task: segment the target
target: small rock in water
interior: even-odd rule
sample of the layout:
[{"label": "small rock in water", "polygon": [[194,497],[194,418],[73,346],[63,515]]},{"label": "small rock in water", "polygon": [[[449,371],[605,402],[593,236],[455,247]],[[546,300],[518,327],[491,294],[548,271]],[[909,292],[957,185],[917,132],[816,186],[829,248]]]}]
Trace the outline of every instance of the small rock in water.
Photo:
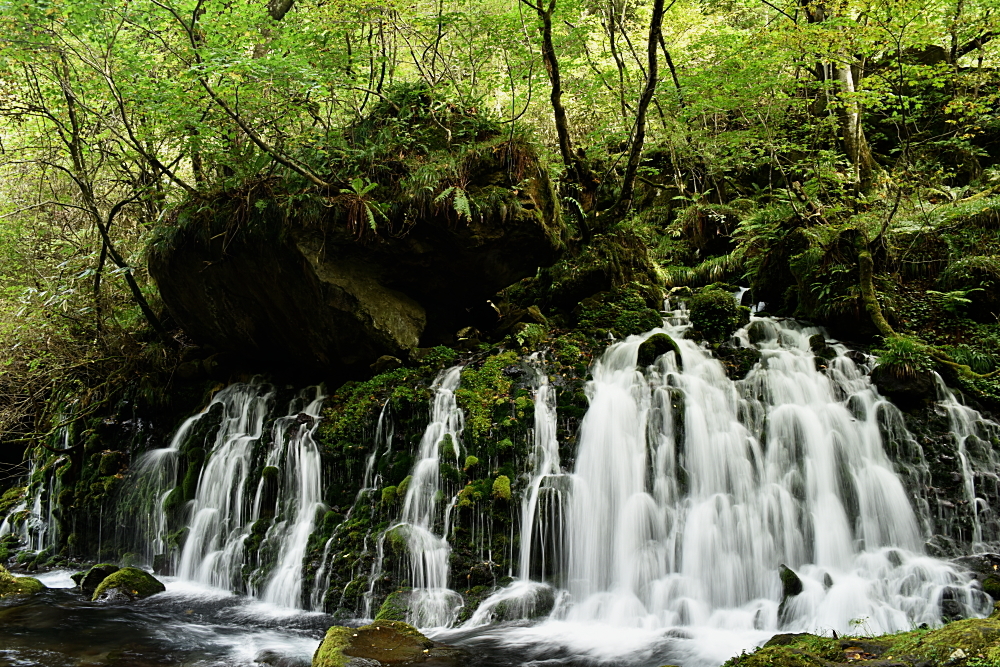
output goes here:
[{"label": "small rock in water", "polygon": [[303,659],[299,657],[282,655],[282,654],[271,649],[263,649],[256,654],[254,661],[257,663],[268,665],[272,667],[309,667],[311,661]]}]

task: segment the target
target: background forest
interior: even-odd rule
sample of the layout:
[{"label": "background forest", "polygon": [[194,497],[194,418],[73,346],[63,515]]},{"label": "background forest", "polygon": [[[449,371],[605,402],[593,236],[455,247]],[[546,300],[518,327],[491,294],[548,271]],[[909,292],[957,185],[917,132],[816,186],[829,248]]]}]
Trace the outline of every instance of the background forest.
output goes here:
[{"label": "background forest", "polygon": [[145,262],[182,225],[177,210],[210,211],[215,201],[265,190],[283,203],[319,196],[364,243],[406,233],[407,223],[395,203],[419,197],[461,224],[494,205],[468,191],[470,177],[454,156],[488,136],[538,151],[553,181],[567,232],[561,261],[505,294],[510,303],[567,313],[590,293],[635,282],[666,289],[719,282],[747,285],[771,313],[813,319],[839,336],[882,349],[884,362],[903,380],[936,366],[982,402],[997,399],[1000,222],[1000,75],[997,71],[1000,4],[993,0],[847,0],[823,3],[776,0],[452,0],[368,3],[300,0],[262,2],[32,0],[0,4],[0,424],[7,465],[19,462],[24,447],[61,427],[60,396],[74,396],[73,420],[86,417],[128,385],[156,404],[192,343],[166,313]]}]

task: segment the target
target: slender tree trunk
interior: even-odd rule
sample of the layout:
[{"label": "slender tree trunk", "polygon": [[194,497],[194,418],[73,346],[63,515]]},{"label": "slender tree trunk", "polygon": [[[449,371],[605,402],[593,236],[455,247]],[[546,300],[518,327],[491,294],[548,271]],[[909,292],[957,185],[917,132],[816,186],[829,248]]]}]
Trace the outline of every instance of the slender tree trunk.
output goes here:
[{"label": "slender tree trunk", "polygon": [[633,140],[619,198],[616,206],[619,210],[626,211],[631,207],[636,176],[644,144],[646,124],[646,116],[649,105],[654,95],[658,81],[658,69],[657,46],[660,34],[664,9],[664,0],[654,0],[647,44],[647,53],[648,59],[646,84],[638,104]]},{"label": "slender tree trunk", "polygon": [[585,243],[589,242],[591,235],[590,226],[587,217],[596,207],[596,195],[599,182],[580,151],[574,151],[567,114],[562,103],[562,83],[558,60],[555,53],[552,36],[552,17],[556,8],[557,0],[549,0],[546,7],[545,0],[539,0],[537,5],[528,0],[520,1],[535,10],[539,18],[542,41],[542,56],[551,87],[550,99],[561,157],[568,173],[569,179],[579,186],[579,199],[582,211],[579,217],[582,239]]},{"label": "slender tree trunk", "polygon": [[872,158],[861,122],[861,107],[855,96],[856,89],[854,76],[849,57],[835,67],[835,74],[841,89],[843,105],[840,115],[845,151],[852,166],[855,192],[863,192],[870,185],[872,169]]}]

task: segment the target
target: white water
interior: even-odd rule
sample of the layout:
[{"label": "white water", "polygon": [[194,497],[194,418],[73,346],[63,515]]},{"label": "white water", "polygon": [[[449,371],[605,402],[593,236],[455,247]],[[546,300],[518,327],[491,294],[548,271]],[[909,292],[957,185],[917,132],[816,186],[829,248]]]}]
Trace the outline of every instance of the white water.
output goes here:
[{"label": "white water", "polygon": [[431,388],[434,392],[430,422],[421,439],[415,463],[405,495],[400,523],[390,529],[405,537],[409,553],[409,582],[412,587],[407,620],[420,627],[447,627],[453,623],[462,604],[462,596],[449,588],[449,557],[452,549],[447,541],[450,512],[455,502],[454,494],[446,494],[440,473],[441,461],[446,460],[460,469],[463,452],[461,437],[464,421],[463,413],[457,406],[454,393],[461,381],[461,365],[441,372]]},{"label": "white water", "polygon": [[263,435],[263,426],[273,394],[260,385],[241,385],[228,386],[225,397],[218,397],[225,409],[221,426],[217,430],[214,443],[209,451],[199,477],[196,493],[188,508],[188,532],[180,556],[177,572],[180,578],[230,590],[238,590],[240,573],[243,563],[243,545],[250,528],[250,503],[247,494],[247,480],[253,468],[254,447]]},{"label": "white water", "polygon": [[[942,596],[958,601],[968,615],[985,614],[990,600],[952,565],[923,555],[924,532],[901,480],[885,452],[879,425],[903,428],[899,412],[878,394],[841,345],[825,373],[817,371],[808,341],[818,330],[766,319],[761,362],[743,381],[733,382],[707,350],[683,338],[686,318],[680,311],[665,330],[679,345],[683,370],[670,352],[648,369],[636,369],[638,346],[653,332],[612,345],[593,366],[589,409],[581,425],[565,543],[561,546],[568,566],[564,593],[546,623],[530,628],[507,627],[491,632],[510,647],[557,647],[596,659],[640,657],[671,635],[675,654],[687,664],[716,664],[780,631],[885,633],[940,622]],[[466,627],[488,621],[491,608],[540,595],[539,583],[530,581],[528,566],[522,561],[520,580],[488,599]],[[779,612],[782,590],[778,572],[783,563],[797,571],[805,588]],[[909,434],[898,439],[920,450]],[[529,531],[535,517],[522,521]]]},{"label": "white water", "polygon": [[[31,460],[28,474],[29,486],[27,491],[31,494],[16,505],[0,523],[0,537],[16,534],[24,548],[33,551],[39,551],[56,545],[59,538],[58,530],[59,526],[55,516],[58,496],[62,489],[61,478],[56,474],[56,470],[67,461],[66,457],[58,457],[42,474],[40,479],[32,483],[38,470],[36,458]],[[67,448],[68,430],[63,428],[61,447]]]},{"label": "white water", "polygon": [[[1000,489],[1000,459],[989,442],[1000,435],[1000,426],[983,418],[979,413],[960,402],[939,376],[935,374],[938,402],[947,412],[959,462],[965,500],[970,506],[972,522],[972,535],[963,537],[972,543],[973,553],[984,553],[995,549],[1000,536],[1000,523],[982,492],[982,487],[987,487],[994,498]],[[978,490],[976,480],[978,475],[980,481]]]},{"label": "white water", "polygon": [[[281,478],[275,515],[282,518],[267,532],[265,542],[276,546],[279,551],[277,565],[271,573],[262,596],[263,601],[285,607],[301,608],[302,586],[302,562],[318,513],[327,509],[322,500],[322,464],[319,449],[312,436],[319,423],[320,411],[324,397],[317,387],[314,396],[300,413],[296,413],[296,401],[292,404],[291,414],[275,423],[273,438],[275,445],[268,454],[265,465],[279,467]],[[301,414],[312,419],[302,419]],[[265,482],[260,480],[261,490]]]}]

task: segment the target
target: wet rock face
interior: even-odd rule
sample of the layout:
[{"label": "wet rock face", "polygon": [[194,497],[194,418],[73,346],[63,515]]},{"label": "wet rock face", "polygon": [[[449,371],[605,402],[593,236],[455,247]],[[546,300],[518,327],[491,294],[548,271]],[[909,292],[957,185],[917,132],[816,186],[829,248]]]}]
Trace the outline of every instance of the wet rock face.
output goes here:
[{"label": "wet rock face", "polygon": [[81,590],[86,596],[91,597],[103,581],[109,576],[119,570],[118,566],[113,564],[98,564],[90,568],[82,578],[79,583]]},{"label": "wet rock face", "polygon": [[[489,309],[485,301],[502,288],[555,261],[561,246],[561,232],[548,179],[539,171],[526,188],[518,189],[520,203],[465,219],[431,211],[396,236],[385,231],[359,239],[334,208],[300,215],[267,202],[241,209],[236,199],[218,203],[211,219],[182,219],[168,241],[158,242],[149,258],[149,269],[174,320],[195,340],[264,364],[318,374],[364,370],[383,355],[405,358],[414,347],[442,343],[457,329],[473,323],[475,309]],[[227,229],[222,221],[230,212],[245,219]]]}]

